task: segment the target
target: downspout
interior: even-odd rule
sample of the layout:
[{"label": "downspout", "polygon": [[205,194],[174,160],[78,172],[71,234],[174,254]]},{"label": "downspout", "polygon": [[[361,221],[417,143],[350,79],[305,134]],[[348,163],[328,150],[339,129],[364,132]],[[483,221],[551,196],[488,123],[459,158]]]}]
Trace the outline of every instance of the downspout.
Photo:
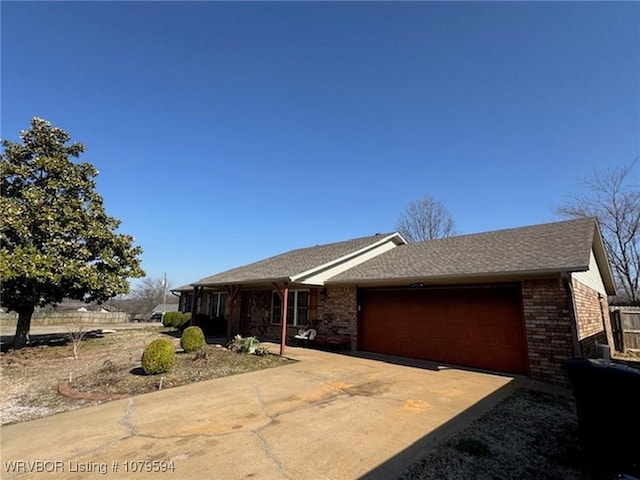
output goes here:
[{"label": "downspout", "polygon": [[574,355],[576,357],[583,357],[582,351],[578,337],[577,326],[577,318],[574,299],[574,291],[572,285],[570,273],[566,272],[562,272],[561,275],[568,297],[569,305],[569,309],[572,339]]}]

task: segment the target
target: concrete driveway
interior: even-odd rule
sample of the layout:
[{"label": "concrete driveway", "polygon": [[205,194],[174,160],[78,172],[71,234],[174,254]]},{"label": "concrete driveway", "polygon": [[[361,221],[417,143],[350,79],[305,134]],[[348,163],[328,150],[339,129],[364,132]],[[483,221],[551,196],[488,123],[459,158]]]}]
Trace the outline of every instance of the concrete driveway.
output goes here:
[{"label": "concrete driveway", "polygon": [[[410,366],[391,363],[391,359],[377,360],[289,347],[286,354],[301,361],[288,366],[213,380],[139,396],[1,428],[2,478],[42,477],[43,473],[24,474],[32,469],[48,470],[46,478],[122,478],[311,479],[394,478],[438,440],[462,427],[512,392],[520,382],[509,377],[436,366],[425,362]],[[160,472],[171,465],[174,471]]]}]

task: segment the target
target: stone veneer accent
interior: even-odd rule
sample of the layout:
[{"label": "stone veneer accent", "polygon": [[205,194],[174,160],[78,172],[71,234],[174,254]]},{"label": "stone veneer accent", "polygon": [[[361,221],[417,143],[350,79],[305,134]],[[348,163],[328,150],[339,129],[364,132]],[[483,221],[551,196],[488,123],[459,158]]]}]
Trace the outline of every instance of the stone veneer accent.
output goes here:
[{"label": "stone veneer accent", "polygon": [[550,279],[526,280],[522,282],[522,299],[530,372],[531,378],[567,384],[566,376],[561,368],[561,363],[574,355],[573,346],[569,298],[561,277]]},{"label": "stone veneer accent", "polygon": [[[580,282],[572,278],[572,285],[574,293],[574,303],[576,311],[578,340],[579,339],[583,356],[590,357],[596,357],[596,344],[607,344],[613,347],[614,345],[610,322],[608,301],[606,295],[601,295],[596,291]],[[605,326],[603,329],[603,321]]]}]

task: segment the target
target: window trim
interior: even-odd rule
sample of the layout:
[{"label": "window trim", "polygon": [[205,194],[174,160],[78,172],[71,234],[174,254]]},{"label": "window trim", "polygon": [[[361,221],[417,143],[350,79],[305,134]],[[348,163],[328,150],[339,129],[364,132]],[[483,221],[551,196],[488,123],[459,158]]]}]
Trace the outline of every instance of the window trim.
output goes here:
[{"label": "window trim", "polygon": [[[217,318],[226,316],[226,305],[222,308],[223,305],[222,301],[222,295],[226,297],[227,293],[225,292],[211,292],[211,299],[210,314],[211,318]],[[220,315],[221,306],[224,314]],[[214,307],[217,305],[216,311],[214,313]],[[216,303],[215,297],[218,297]],[[225,298],[225,304],[227,303]]]},{"label": "window trim", "polygon": [[[287,323],[287,326],[292,327],[308,326],[310,322],[309,316],[310,306],[310,289],[291,289],[287,292],[289,293],[289,302],[292,300],[291,295],[293,293],[293,300],[294,302],[293,307],[294,317],[292,324]],[[299,311],[298,302],[298,292],[308,293],[307,304],[304,308],[307,310],[307,318],[304,324],[298,322],[298,315]],[[271,311],[271,324],[280,326],[282,322],[282,315],[280,314],[278,319],[274,319],[274,300],[276,295],[280,296],[277,291],[273,289],[272,293],[271,306],[270,313]],[[282,310],[282,302],[280,305],[280,310]]]}]

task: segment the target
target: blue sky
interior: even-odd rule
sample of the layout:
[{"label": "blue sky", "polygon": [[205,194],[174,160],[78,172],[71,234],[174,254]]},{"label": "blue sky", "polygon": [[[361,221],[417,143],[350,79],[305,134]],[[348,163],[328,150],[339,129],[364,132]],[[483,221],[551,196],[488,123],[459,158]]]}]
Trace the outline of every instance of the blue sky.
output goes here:
[{"label": "blue sky", "polygon": [[640,2],[444,3],[376,3],[58,2],[1,2],[1,136],[15,141],[34,115],[45,118],[88,147],[81,159],[95,164],[101,173],[96,180],[109,214],[122,220],[121,231],[132,234],[144,249],[143,266],[150,277],[166,273],[174,286],[291,249],[393,230],[397,218],[409,201],[428,195],[438,198],[451,212],[462,234],[554,221],[553,207],[581,189],[578,180],[599,169],[631,162],[640,154]]}]

